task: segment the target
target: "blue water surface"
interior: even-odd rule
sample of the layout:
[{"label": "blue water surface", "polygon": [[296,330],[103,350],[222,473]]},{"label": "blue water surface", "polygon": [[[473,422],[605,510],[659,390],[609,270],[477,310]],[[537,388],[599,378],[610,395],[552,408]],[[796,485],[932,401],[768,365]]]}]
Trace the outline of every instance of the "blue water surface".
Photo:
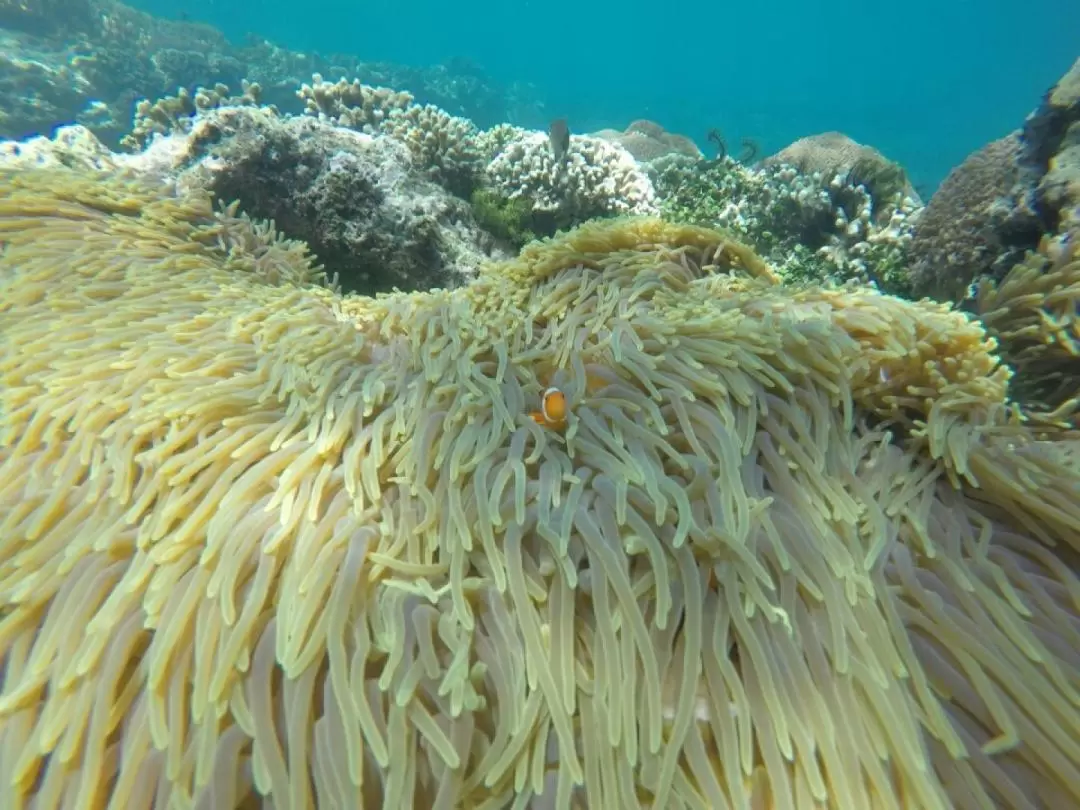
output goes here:
[{"label": "blue water surface", "polygon": [[930,190],[971,151],[1019,126],[1047,89],[1080,54],[1080,2],[1072,0],[891,0],[856,3],[801,1],[724,3],[716,0],[548,0],[187,0],[143,0],[132,4],[159,15],[209,21],[238,42],[250,31],[294,50],[352,53],[367,61],[387,61],[422,66],[463,58],[478,64],[497,83],[531,82],[550,117],[567,117],[573,131],[586,132],[605,127],[623,128],[635,118],[648,118],[693,138],[708,152],[707,131],[718,127],[736,152],[742,137],[754,138],[767,154],[804,135],[837,129],[905,164],[916,185]]}]

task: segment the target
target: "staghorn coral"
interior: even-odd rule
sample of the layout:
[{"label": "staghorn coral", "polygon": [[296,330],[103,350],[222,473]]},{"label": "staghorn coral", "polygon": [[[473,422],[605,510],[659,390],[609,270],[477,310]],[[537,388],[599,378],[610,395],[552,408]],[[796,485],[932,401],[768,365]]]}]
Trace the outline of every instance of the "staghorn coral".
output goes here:
[{"label": "staghorn coral", "polygon": [[[241,808],[254,806],[396,808],[880,808],[1067,808],[1080,802],[1080,619],[1076,596],[1080,474],[1073,445],[1034,441],[1004,401],[1008,378],[981,326],[946,307],[862,291],[786,290],[753,254],[714,231],[649,219],[600,223],[536,244],[457,291],[367,298],[340,295],[322,285],[301,248],[228,211],[214,216],[207,197],[163,197],[161,190],[69,172],[0,174],[0,544],[0,806]],[[566,433],[543,429],[526,415],[550,383],[565,390],[572,408]]]}]

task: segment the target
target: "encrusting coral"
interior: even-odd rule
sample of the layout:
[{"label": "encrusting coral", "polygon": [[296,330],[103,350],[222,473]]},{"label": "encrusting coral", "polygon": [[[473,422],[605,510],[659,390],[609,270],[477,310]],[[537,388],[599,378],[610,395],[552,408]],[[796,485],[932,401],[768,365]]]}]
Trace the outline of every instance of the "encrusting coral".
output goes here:
[{"label": "encrusting coral", "polygon": [[[300,247],[200,197],[169,197],[131,181],[44,170],[0,174],[0,801],[0,807],[175,808],[303,807],[424,808],[1063,808],[1080,804],[1080,469],[1066,442],[1036,441],[1005,398],[1008,376],[979,324],[943,306],[902,301],[867,290],[787,290],[749,250],[714,231],[639,218],[594,224],[527,248],[457,290],[357,298],[326,287]],[[550,385],[566,394],[566,428],[553,430],[529,418]]]}]

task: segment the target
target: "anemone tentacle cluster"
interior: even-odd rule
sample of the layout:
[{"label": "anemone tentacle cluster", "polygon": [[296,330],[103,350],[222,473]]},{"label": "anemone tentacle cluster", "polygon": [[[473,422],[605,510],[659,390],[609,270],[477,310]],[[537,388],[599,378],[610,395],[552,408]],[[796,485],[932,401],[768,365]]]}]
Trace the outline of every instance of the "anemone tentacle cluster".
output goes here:
[{"label": "anemone tentacle cluster", "polygon": [[[1009,373],[981,324],[943,305],[900,300],[864,288],[788,290],[753,252],[721,233],[639,217],[596,223],[528,247],[456,290],[360,297],[328,286],[302,246],[201,196],[171,196],[133,180],[57,169],[0,173],[0,807],[127,808],[688,808],[885,809],[1063,808],[1080,805],[1080,467],[1067,435],[1036,434],[1008,398]],[[566,396],[558,430],[531,418],[552,386]]]}]

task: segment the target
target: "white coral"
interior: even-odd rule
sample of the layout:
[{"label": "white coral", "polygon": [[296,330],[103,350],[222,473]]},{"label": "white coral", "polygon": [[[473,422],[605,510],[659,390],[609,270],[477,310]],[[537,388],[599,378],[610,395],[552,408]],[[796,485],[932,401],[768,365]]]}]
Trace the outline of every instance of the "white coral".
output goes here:
[{"label": "white coral", "polygon": [[571,136],[568,152],[561,161],[557,161],[546,134],[518,130],[513,138],[506,138],[501,148],[487,166],[486,172],[490,185],[508,199],[527,199],[535,211],[554,212],[575,221],[606,214],[653,214],[657,212],[655,192],[652,183],[627,150],[619,145],[589,136]]},{"label": "white coral", "polygon": [[380,128],[383,133],[400,141],[407,146],[417,167],[427,172],[437,181],[453,190],[471,188],[472,180],[481,167],[481,154],[477,144],[478,129],[467,119],[454,116],[433,105],[413,105],[403,108],[392,110]]}]

